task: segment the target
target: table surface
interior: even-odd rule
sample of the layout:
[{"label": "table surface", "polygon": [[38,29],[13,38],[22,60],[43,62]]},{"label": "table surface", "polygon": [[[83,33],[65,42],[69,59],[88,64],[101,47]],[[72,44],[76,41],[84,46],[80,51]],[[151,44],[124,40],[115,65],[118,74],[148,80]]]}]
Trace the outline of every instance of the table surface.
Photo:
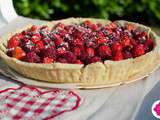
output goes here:
[{"label": "table surface", "polygon": [[[125,85],[109,88],[100,89],[88,90],[76,90],[80,96],[81,96],[82,100],[80,107],[76,110],[75,111],[66,113],[55,118],[57,120],[98,120],[96,119],[105,120],[114,120],[118,118],[118,120],[129,120],[134,119],[145,96],[153,87],[159,80],[160,76],[160,70],[157,70],[152,74],[148,77],[142,80],[140,80],[136,82]],[[0,31],[0,36],[2,36],[7,33],[12,32],[19,28],[21,28],[28,24],[41,24],[46,22],[47,21],[35,20],[31,19],[22,17],[18,17],[6,26],[2,27]],[[18,85],[8,78],[1,75],[0,76],[0,89],[3,89],[12,86],[16,86]]]}]

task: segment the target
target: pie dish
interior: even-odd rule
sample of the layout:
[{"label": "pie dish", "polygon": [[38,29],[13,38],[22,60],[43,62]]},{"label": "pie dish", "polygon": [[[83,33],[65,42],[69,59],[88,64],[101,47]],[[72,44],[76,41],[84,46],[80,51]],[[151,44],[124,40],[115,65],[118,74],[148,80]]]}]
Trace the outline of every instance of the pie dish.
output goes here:
[{"label": "pie dish", "polygon": [[[96,36],[96,41],[94,38],[95,46],[91,44],[93,37],[87,37],[87,42],[79,43],[83,40],[73,43],[67,42],[63,43],[63,45],[69,44],[69,47],[75,47],[73,48],[68,48],[71,50],[65,50],[65,54],[61,55],[64,49],[59,49],[63,47],[61,43],[64,39],[61,42],[60,38],[54,40],[54,45],[56,52],[55,56],[53,51],[44,51],[42,57],[38,53],[38,57],[32,52],[37,50],[37,49],[41,51],[48,48],[40,43],[37,43],[37,38],[32,35],[33,39],[38,47],[39,48],[32,49],[28,51],[25,49],[28,44],[28,40],[23,47],[19,47],[18,43],[14,42],[10,44],[11,39],[15,34],[8,35],[5,39],[5,36],[0,42],[0,56],[8,66],[17,72],[27,77],[42,81],[57,83],[73,83],[84,86],[95,86],[102,85],[108,86],[116,84],[116,85],[130,82],[144,77],[151,73],[154,70],[159,67],[159,60],[160,56],[159,43],[158,36],[148,27],[135,23],[121,20],[113,22],[107,20],[86,18],[70,18],[67,19],[50,22],[46,25],[50,27],[48,28],[44,26],[38,29],[47,29],[38,33],[44,32],[44,35],[51,31],[53,35],[58,34],[63,34],[63,31],[57,32],[56,26],[64,28],[65,27],[68,31],[64,35],[71,33],[73,28],[78,28],[75,30],[80,30],[88,35],[92,34]],[[36,26],[27,26],[27,27],[18,31],[23,31],[24,34],[36,34],[35,29],[37,29]],[[102,32],[102,28],[106,27],[107,31],[105,38],[105,44],[103,39],[99,39],[99,36],[104,38],[104,36],[97,32],[98,30]],[[77,49],[81,44],[85,44],[85,50],[80,49],[81,55],[74,51],[78,51]],[[25,33],[26,28],[28,30],[34,29],[32,33]],[[12,52],[12,47],[17,44],[16,48]],[[138,42],[134,44],[134,39],[138,40]],[[91,31],[83,31],[84,28]],[[76,31],[74,36],[80,31]],[[129,50],[133,51],[128,53],[128,49]],[[130,36],[127,40],[126,36]],[[122,36],[119,39],[118,35]],[[21,39],[21,36],[18,38]],[[91,24],[92,26],[88,26]],[[96,31],[97,33],[93,32]]]}]

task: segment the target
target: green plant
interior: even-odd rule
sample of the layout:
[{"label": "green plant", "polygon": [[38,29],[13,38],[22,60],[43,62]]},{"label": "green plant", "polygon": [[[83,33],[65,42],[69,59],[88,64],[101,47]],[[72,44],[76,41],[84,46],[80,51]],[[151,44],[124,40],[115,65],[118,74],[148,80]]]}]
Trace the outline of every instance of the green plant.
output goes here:
[{"label": "green plant", "polygon": [[50,20],[63,18],[70,17],[91,17],[104,18],[108,18],[112,20],[119,19],[124,19],[141,22],[145,23],[149,23],[153,24],[160,21],[160,10],[159,3],[160,5],[160,0],[67,0],[22,0],[16,1],[18,0],[13,0],[15,7],[19,15],[27,16],[33,18],[45,19]]}]

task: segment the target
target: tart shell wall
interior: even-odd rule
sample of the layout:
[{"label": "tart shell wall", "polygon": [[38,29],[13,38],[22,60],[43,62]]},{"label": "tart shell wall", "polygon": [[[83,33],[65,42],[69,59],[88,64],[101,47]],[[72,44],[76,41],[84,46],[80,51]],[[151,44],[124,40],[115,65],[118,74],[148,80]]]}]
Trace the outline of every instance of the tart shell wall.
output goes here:
[{"label": "tart shell wall", "polygon": [[[98,62],[87,65],[69,64],[55,63],[49,64],[31,63],[23,62],[14,58],[6,56],[6,49],[5,44],[6,46],[8,38],[12,35],[8,35],[7,39],[2,39],[0,46],[1,49],[0,54],[1,58],[5,61],[7,65],[19,73],[27,77],[31,78],[48,82],[61,83],[76,83],[83,86],[102,85],[107,85],[109,86],[113,84],[121,84],[130,82],[143,77],[146,76],[153,71],[158,67],[159,67],[160,54],[158,36],[152,31],[149,28],[139,24],[135,23],[127,22],[132,24],[133,24],[140,28],[140,29],[148,31],[148,32],[152,37],[155,43],[156,44],[154,49],[150,52],[143,55],[139,57],[118,61],[112,61],[106,60],[103,65],[103,63]],[[111,21],[96,19],[84,18],[70,18],[64,20],[49,22],[48,25],[52,25],[52,26],[58,22],[61,22],[65,24],[78,23],[82,21],[89,20],[93,22],[99,22],[108,24]],[[117,21],[121,24],[123,24],[128,21],[124,21],[120,20],[122,21]]]}]

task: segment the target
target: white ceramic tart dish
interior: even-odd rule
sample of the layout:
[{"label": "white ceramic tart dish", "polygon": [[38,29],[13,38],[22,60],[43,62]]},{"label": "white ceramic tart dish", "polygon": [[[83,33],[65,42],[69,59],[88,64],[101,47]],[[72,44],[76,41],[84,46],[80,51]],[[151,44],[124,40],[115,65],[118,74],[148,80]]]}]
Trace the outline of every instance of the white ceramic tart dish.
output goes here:
[{"label": "white ceramic tart dish", "polygon": [[[86,87],[90,88],[97,86],[105,87],[109,86],[113,86],[131,82],[144,77],[148,75],[159,67],[160,61],[160,45],[158,36],[149,28],[143,25],[138,24],[121,20],[116,22],[122,25],[127,23],[135,25],[135,26],[141,30],[147,31],[148,35],[153,39],[155,44],[153,50],[138,57],[134,58],[124,59],[126,60],[115,61],[107,60],[103,62],[105,63],[99,62],[97,62],[85,65],[81,64],[76,64],[52,63],[48,64],[40,63],[32,63],[24,62],[12,57],[10,57],[6,54],[7,50],[6,45],[7,47],[7,40],[14,34],[11,34],[7,36],[2,37],[1,41],[0,42],[0,56],[7,65],[14,70],[19,73],[25,76],[26,77],[38,80],[45,82],[60,83],[71,83],[79,85],[85,88]],[[104,24],[108,24],[111,22],[110,21],[98,19],[82,18],[68,18],[70,19],[58,20],[60,21],[55,21],[48,23],[49,27],[51,24],[52,26],[58,23],[59,22],[61,22],[68,25],[68,24],[79,23],[86,20],[90,20],[95,23],[99,22]]]}]

